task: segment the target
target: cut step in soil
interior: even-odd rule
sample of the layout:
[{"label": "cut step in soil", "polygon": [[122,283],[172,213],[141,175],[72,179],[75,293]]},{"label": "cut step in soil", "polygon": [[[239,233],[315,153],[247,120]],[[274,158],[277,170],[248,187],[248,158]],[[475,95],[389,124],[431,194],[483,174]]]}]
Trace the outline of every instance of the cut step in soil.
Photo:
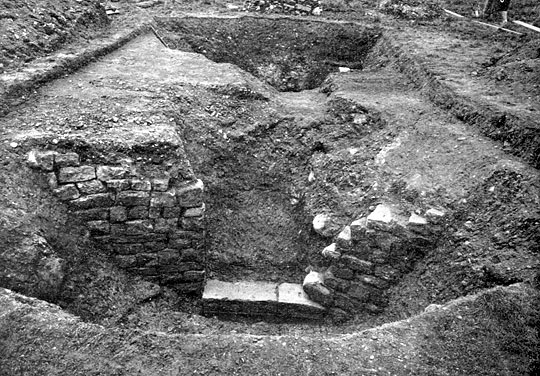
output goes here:
[{"label": "cut step in soil", "polygon": [[208,280],[202,297],[203,311],[205,315],[217,315],[231,317],[239,315],[244,316],[253,316],[267,318],[296,319],[321,319],[327,311],[324,307],[310,300],[303,290],[301,284],[287,283],[278,284],[269,282],[255,281],[225,282],[217,280]]}]

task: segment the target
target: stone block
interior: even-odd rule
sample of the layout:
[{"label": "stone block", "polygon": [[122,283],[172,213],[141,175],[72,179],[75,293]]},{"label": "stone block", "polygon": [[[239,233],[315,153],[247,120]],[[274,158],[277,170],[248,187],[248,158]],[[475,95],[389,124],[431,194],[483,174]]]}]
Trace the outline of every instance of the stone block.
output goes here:
[{"label": "stone block", "polygon": [[190,217],[188,218],[182,218],[181,223],[181,227],[183,230],[192,231],[199,231],[204,229],[204,217]]},{"label": "stone block", "polygon": [[169,233],[175,231],[177,228],[178,223],[178,219],[174,218],[159,218],[155,220],[154,227],[154,231],[158,233]]},{"label": "stone block", "polygon": [[325,306],[329,306],[332,304],[333,298],[332,292],[324,285],[324,276],[320,273],[313,271],[311,271],[305,278],[303,282],[303,288],[306,293],[310,299]]},{"label": "stone block", "polygon": [[56,197],[63,201],[72,200],[76,199],[80,197],[80,193],[79,191],[74,184],[67,184],[61,186],[53,191]]},{"label": "stone block", "polygon": [[287,283],[283,283],[278,286],[278,311],[280,316],[301,318],[321,318],[326,311],[325,307],[311,300],[305,292],[300,284]]},{"label": "stone block", "polygon": [[183,216],[186,217],[201,217],[204,215],[205,211],[205,205],[204,202],[201,206],[192,208],[188,208],[184,213]]},{"label": "stone block", "polygon": [[357,272],[364,273],[368,273],[372,272],[373,268],[373,263],[370,262],[365,260],[362,260],[350,255],[343,255],[340,261],[347,267]]},{"label": "stone block", "polygon": [[423,226],[428,224],[426,223],[428,223],[426,219],[414,213],[412,213],[409,218],[408,221],[408,225],[417,226]]},{"label": "stone block", "polygon": [[333,243],[323,249],[322,251],[322,255],[327,258],[335,260],[338,260],[341,256],[341,252],[337,251],[336,243]]},{"label": "stone block", "polygon": [[81,166],[79,167],[65,167],[60,169],[58,175],[58,179],[59,183],[76,183],[91,180],[96,178],[96,172],[94,166]]},{"label": "stone block", "polygon": [[388,282],[374,276],[368,275],[362,275],[357,278],[363,283],[383,290],[388,288],[389,286]]},{"label": "stone block", "polygon": [[380,204],[375,209],[367,218],[367,224],[368,228],[381,229],[385,230],[390,228],[393,220],[393,216],[390,207]]},{"label": "stone block", "polygon": [[110,221],[113,223],[118,223],[125,222],[128,218],[127,214],[127,210],[125,207],[121,206],[110,207]]},{"label": "stone block", "polygon": [[80,159],[78,154],[73,152],[68,152],[70,153],[57,154],[55,157],[55,163],[56,167],[60,168],[67,167],[76,167],[80,166]]},{"label": "stone block", "polygon": [[30,167],[35,169],[39,169],[43,171],[53,171],[54,167],[55,156],[56,152],[50,151],[45,151],[41,152],[39,151],[33,150],[28,153],[27,158],[27,162]]},{"label": "stone block", "polygon": [[109,209],[107,208],[94,208],[96,209],[92,209],[77,211],[73,212],[74,216],[75,216],[79,219],[84,221],[101,220],[107,220],[109,217]]},{"label": "stone block", "polygon": [[96,179],[77,183],[77,187],[82,194],[94,194],[99,193],[106,192],[106,188],[102,182]]},{"label": "stone block", "polygon": [[[115,234],[109,238],[109,241],[116,244],[142,243],[155,242],[166,242],[168,237],[164,234],[159,234],[152,232],[148,232],[143,234],[135,235],[131,235]],[[111,232],[115,226],[122,226],[120,225],[111,225]],[[120,228],[118,231],[122,231]]]},{"label": "stone block", "polygon": [[188,248],[186,249],[182,249],[180,253],[182,253],[180,257],[182,261],[203,262],[205,258],[204,252],[192,248]]},{"label": "stone block", "polygon": [[117,179],[115,180],[111,180],[105,181],[106,184],[108,189],[114,190],[118,192],[119,191],[121,191],[128,190],[130,186],[130,183],[128,179]]},{"label": "stone block", "polygon": [[136,179],[132,179],[131,182],[130,187],[131,185],[131,190],[138,191],[150,191],[151,189],[151,182],[148,180]]},{"label": "stone block", "polygon": [[120,205],[132,207],[135,206],[148,206],[150,202],[150,192],[134,191],[123,191],[118,193],[116,199],[118,204]]},{"label": "stone block", "polygon": [[425,214],[429,221],[435,223],[439,223],[445,215],[444,211],[432,208],[428,209]]},{"label": "stone block", "polygon": [[140,253],[136,254],[136,255],[138,266],[148,266],[146,267],[153,266],[159,266],[158,255],[154,253],[150,253],[142,252],[144,253]]},{"label": "stone block", "polygon": [[176,206],[173,207],[164,207],[163,210],[163,217],[166,218],[177,218],[181,216],[183,208]]},{"label": "stone block", "polygon": [[356,310],[358,303],[354,302],[352,298],[349,296],[343,293],[336,293],[334,297],[334,306],[335,306],[348,312],[352,312]]},{"label": "stone block", "polygon": [[330,215],[326,214],[319,214],[314,217],[312,224],[314,231],[320,235],[324,237],[331,237],[337,234],[339,230],[339,226],[335,222]]},{"label": "stone block", "polygon": [[158,252],[166,248],[167,248],[167,242],[148,242],[143,244],[144,248],[147,253]]},{"label": "stone block", "polygon": [[112,248],[113,253],[119,254],[122,255],[134,255],[136,254],[145,252],[145,246],[142,244],[133,243],[135,244],[115,244]]},{"label": "stone block", "polygon": [[350,226],[345,226],[341,232],[338,235],[336,239],[336,244],[338,249],[348,249],[351,247],[352,243],[351,231]]},{"label": "stone block", "polygon": [[113,201],[108,193],[101,193],[97,194],[91,195],[86,196],[70,201],[70,206],[76,210],[82,210],[86,209],[107,207],[113,205]]},{"label": "stone block", "polygon": [[136,256],[132,255],[120,255],[115,257],[115,260],[117,264],[120,268],[128,269],[129,268],[133,268],[137,266],[137,261]]},{"label": "stone block", "polygon": [[328,287],[334,290],[343,292],[347,291],[350,286],[351,282],[350,281],[345,279],[339,278],[332,273],[332,271],[328,270],[324,273],[324,284]]},{"label": "stone block", "polygon": [[128,219],[132,220],[133,219],[147,219],[148,217],[149,210],[147,206],[133,206],[135,207],[130,207],[127,211],[127,215]]},{"label": "stone block", "polygon": [[170,177],[165,177],[163,178],[155,178],[151,180],[152,188],[154,191],[163,192],[167,191],[169,188]]},{"label": "stone block", "polygon": [[97,166],[97,178],[102,181],[107,182],[113,180],[123,179],[127,175],[128,171],[124,167],[106,166]]},{"label": "stone block", "polygon": [[110,224],[108,221],[102,220],[100,221],[89,221],[87,222],[87,226],[90,231],[91,235],[102,235],[109,234],[110,232]]},{"label": "stone block", "polygon": [[264,282],[225,282],[214,280],[208,280],[205,287],[202,298],[203,308],[203,312],[207,314],[224,313],[250,315],[276,315],[278,299],[277,294],[277,284]]},{"label": "stone block", "polygon": [[352,280],[354,277],[354,271],[351,269],[346,267],[335,265],[331,265],[329,268],[329,272],[334,276],[338,278],[348,280]]},{"label": "stone block", "polygon": [[147,278],[152,277],[156,277],[160,275],[160,273],[157,266],[148,266],[146,267],[139,267],[135,269],[132,269],[135,274],[138,274],[143,276]]},{"label": "stone block", "polygon": [[381,250],[376,250],[374,251],[373,251],[369,258],[370,261],[377,264],[384,264],[388,262],[389,258],[389,253],[385,251]]},{"label": "stone block", "polygon": [[179,206],[188,208],[201,206],[203,202],[203,198],[204,186],[203,181],[199,179],[193,183],[186,185],[176,187],[176,195],[177,201]]},{"label": "stone block", "polygon": [[365,235],[367,228],[367,218],[360,218],[360,219],[353,221],[350,225],[351,232],[351,236],[354,241],[357,241],[362,239],[366,236]]},{"label": "stone block", "polygon": [[151,200],[150,201],[150,205],[153,207],[174,207],[176,204],[176,197],[174,189],[172,189],[165,192],[152,192]]},{"label": "stone block", "polygon": [[204,270],[200,270],[196,271],[187,271],[183,273],[183,280],[189,282],[200,282],[204,281],[205,277],[206,274]]},{"label": "stone block", "polygon": [[59,187],[58,180],[55,173],[53,172],[51,172],[47,174],[47,183],[50,189],[53,190],[58,188]]},{"label": "stone block", "polygon": [[[371,298],[372,293],[372,289],[368,286],[365,285],[361,283],[352,283],[347,294],[349,297],[359,301],[363,303],[368,302]],[[342,308],[344,307],[339,307]]]},{"label": "stone block", "polygon": [[135,221],[130,221],[120,224],[115,224],[111,225],[111,234],[116,235],[122,236],[127,235],[145,235],[148,233],[153,231],[152,223],[148,220],[133,220]]},{"label": "stone block", "polygon": [[164,265],[168,264],[175,263],[180,260],[180,254],[179,250],[175,249],[167,248],[157,252],[158,263]]},{"label": "stone block", "polygon": [[[181,294],[194,294],[198,293],[202,290],[203,286],[204,285],[200,282],[195,282],[191,283],[177,283],[172,286],[175,290]],[[165,278],[164,282],[165,284],[170,283]]]},{"label": "stone block", "polygon": [[401,274],[398,270],[394,268],[389,265],[385,265],[381,266],[376,266],[373,274],[377,277],[389,283],[391,283],[395,281],[399,278]]},{"label": "stone block", "polygon": [[162,208],[156,207],[150,207],[148,211],[148,217],[151,219],[156,219],[162,217]]}]

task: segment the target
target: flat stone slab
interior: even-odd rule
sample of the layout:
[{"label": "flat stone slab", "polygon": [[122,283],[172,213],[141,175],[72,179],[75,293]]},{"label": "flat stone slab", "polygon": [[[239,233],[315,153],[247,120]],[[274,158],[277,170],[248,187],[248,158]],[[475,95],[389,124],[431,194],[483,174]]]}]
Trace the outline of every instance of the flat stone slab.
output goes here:
[{"label": "flat stone slab", "polygon": [[278,286],[278,305],[280,310],[279,312],[281,316],[285,316],[293,318],[297,318],[316,319],[321,318],[325,314],[326,310],[323,306],[309,299],[308,295],[304,291],[301,284],[283,283]]},{"label": "flat stone slab", "polygon": [[217,280],[208,280],[203,293],[203,300],[207,299],[254,302],[272,302],[277,303],[277,289],[278,285],[274,283],[262,282],[240,281],[242,282],[225,282]]},{"label": "flat stone slab", "polygon": [[300,284],[285,283],[281,284],[259,281],[226,282],[217,280],[207,280],[202,299],[203,307],[203,313],[207,315],[225,315],[260,316],[268,318],[309,319],[320,319],[326,311],[324,307],[310,300],[303,290]]}]

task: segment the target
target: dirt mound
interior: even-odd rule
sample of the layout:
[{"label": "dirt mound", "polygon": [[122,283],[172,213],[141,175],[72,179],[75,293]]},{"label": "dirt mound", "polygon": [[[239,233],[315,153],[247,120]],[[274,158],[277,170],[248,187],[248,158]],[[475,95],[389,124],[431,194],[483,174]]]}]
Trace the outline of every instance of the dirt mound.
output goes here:
[{"label": "dirt mound", "polygon": [[7,68],[15,66],[51,52],[75,36],[86,38],[98,28],[102,27],[108,23],[107,16],[103,7],[96,0],[5,0],[0,3],[0,72]]},{"label": "dirt mound", "polygon": [[430,1],[409,0],[383,0],[380,5],[381,9],[386,13],[401,18],[415,20],[431,20],[440,17],[443,11],[440,2],[429,0]]}]

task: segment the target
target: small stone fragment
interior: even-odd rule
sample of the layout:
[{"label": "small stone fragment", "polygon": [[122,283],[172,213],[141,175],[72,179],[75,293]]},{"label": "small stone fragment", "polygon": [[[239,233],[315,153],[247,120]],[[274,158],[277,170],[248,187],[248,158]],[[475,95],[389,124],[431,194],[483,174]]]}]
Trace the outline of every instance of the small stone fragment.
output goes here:
[{"label": "small stone fragment", "polygon": [[324,237],[331,237],[335,235],[339,230],[338,225],[333,222],[331,217],[327,214],[319,214],[314,217],[313,222],[313,228],[315,232]]},{"label": "small stone fragment", "polygon": [[351,229],[349,226],[345,226],[343,230],[339,233],[336,239],[336,243],[339,249],[344,249],[350,248],[352,242]]},{"label": "small stone fragment", "polygon": [[303,282],[303,289],[309,297],[312,300],[325,306],[331,305],[333,299],[331,291],[326,287],[324,285],[324,279],[323,274],[313,271],[311,271],[305,278]]},{"label": "small stone fragment", "polygon": [[375,209],[367,218],[368,227],[378,227],[382,226],[384,228],[391,224],[393,219],[392,214],[390,208],[384,205],[380,204]]},{"label": "small stone fragment", "polygon": [[427,220],[424,218],[414,213],[413,212],[409,218],[408,223],[410,225],[416,226],[420,226],[427,225]]},{"label": "small stone fragment", "polygon": [[341,257],[341,253],[336,249],[336,243],[333,243],[323,249],[322,254],[325,257],[337,260],[338,259]]},{"label": "small stone fragment", "polygon": [[350,224],[351,234],[352,239],[355,240],[359,240],[364,238],[366,233],[367,227],[367,218],[363,217],[354,221]]},{"label": "small stone fragment", "polygon": [[58,188],[58,181],[55,173],[53,172],[47,174],[47,179],[48,185],[51,190]]},{"label": "small stone fragment", "polygon": [[46,171],[53,171],[54,167],[54,163],[55,157],[56,152],[50,151],[41,152],[39,151],[33,150],[28,153],[27,160],[28,165],[32,168],[39,169]]}]

